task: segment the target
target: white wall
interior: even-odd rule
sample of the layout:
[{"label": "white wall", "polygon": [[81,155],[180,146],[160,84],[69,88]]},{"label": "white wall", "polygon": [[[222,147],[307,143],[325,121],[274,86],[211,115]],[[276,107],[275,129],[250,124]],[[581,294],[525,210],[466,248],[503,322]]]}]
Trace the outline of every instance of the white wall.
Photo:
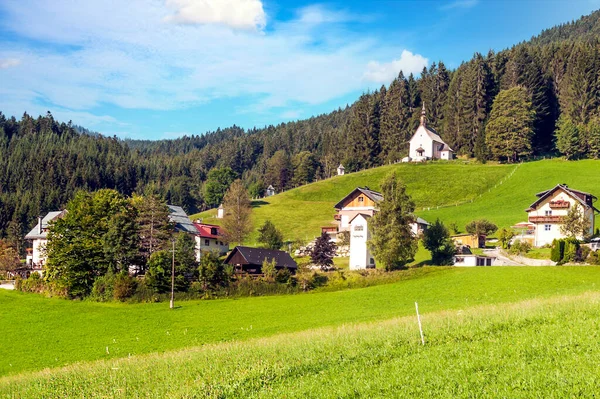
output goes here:
[{"label": "white wall", "polygon": [[350,225],[350,247],[349,268],[352,270],[364,269],[368,267],[374,267],[375,263],[370,252],[367,243],[370,238],[370,234],[368,228],[368,220],[361,216],[356,216]]},{"label": "white wall", "polygon": [[[220,255],[226,254],[229,250],[229,245],[223,242],[223,245],[220,244],[221,240],[218,240],[210,238],[204,238],[197,236],[195,237],[196,245],[196,260],[200,261],[202,251],[203,252],[209,251],[218,253]],[[205,240],[208,240],[209,245],[206,245]]]},{"label": "white wall", "polygon": [[33,248],[32,255],[32,262],[37,265],[41,265],[45,264],[47,258],[45,252],[47,241],[46,239],[35,239],[32,243]]},{"label": "white wall", "polygon": [[432,143],[433,141],[429,136],[421,124],[410,141],[410,145],[409,156],[414,159],[420,156],[417,153],[417,149],[421,147],[425,150],[423,154],[424,157],[432,158],[434,156]]}]

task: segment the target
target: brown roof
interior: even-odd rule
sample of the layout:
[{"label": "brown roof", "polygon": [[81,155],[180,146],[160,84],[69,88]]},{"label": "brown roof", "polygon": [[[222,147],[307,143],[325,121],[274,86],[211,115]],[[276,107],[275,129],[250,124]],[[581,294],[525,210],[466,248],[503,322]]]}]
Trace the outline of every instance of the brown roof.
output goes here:
[{"label": "brown roof", "polygon": [[344,203],[347,199],[351,197],[358,191],[365,195],[372,200],[377,203],[383,201],[383,196],[381,193],[371,190],[367,187],[357,187],[351,192],[347,195],[334,206],[335,209],[341,209]]},{"label": "brown roof", "polygon": [[551,195],[558,190],[562,190],[580,203],[586,208],[592,208],[594,211],[599,212],[592,204],[592,200],[593,201],[598,199],[592,194],[569,188],[566,184],[557,184],[554,188],[535,194],[539,198],[525,211],[527,212],[536,209],[538,205]]},{"label": "brown roof", "polygon": [[289,254],[285,251],[269,249],[248,247],[242,246],[236,246],[230,253],[225,260],[224,263],[228,263],[235,254],[238,253],[251,265],[262,265],[265,260],[270,261],[275,261],[275,267],[284,267],[292,269],[297,269],[297,264]]}]

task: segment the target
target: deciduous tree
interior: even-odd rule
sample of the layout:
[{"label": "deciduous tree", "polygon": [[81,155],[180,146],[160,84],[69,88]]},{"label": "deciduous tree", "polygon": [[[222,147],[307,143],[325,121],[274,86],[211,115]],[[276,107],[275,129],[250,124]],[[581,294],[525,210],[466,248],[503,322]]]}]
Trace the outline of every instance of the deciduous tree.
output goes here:
[{"label": "deciduous tree", "polygon": [[248,193],[239,179],[234,181],[225,195],[223,203],[225,210],[225,215],[223,220],[224,234],[224,238],[227,242],[241,245],[252,230],[251,215],[251,205]]}]

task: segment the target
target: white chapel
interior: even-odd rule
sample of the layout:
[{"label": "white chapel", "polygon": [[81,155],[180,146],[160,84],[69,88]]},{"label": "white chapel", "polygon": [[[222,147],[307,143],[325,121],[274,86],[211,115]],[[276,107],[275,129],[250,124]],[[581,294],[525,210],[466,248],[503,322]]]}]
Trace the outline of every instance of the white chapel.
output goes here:
[{"label": "white chapel", "polygon": [[411,139],[410,142],[409,156],[403,159],[403,162],[420,162],[432,159],[437,159],[448,160],[453,159],[454,152],[433,129],[427,126],[425,106],[423,102],[423,105],[420,121],[420,125]]}]

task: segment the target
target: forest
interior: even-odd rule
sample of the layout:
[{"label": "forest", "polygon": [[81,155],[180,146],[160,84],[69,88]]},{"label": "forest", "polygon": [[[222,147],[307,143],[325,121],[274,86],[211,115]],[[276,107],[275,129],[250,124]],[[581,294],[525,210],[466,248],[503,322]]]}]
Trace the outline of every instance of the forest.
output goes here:
[{"label": "forest", "polygon": [[599,158],[600,151],[600,10],[576,21],[548,29],[530,40],[498,52],[478,53],[454,70],[449,70],[442,61],[433,63],[418,76],[400,74],[390,85],[364,94],[351,106],[305,120],[246,130],[236,126],[173,140],[149,141],[122,140],[116,137],[107,137],[71,123],[56,121],[50,112],[36,118],[25,113],[20,119],[0,114],[0,238],[17,241],[36,223],[38,215],[62,208],[79,190],[92,191],[104,188],[114,189],[124,195],[159,195],[165,202],[183,206],[189,213],[218,205],[228,185],[240,177],[253,197],[260,197],[269,184],[280,191],[331,176],[340,162],[349,172],[398,161],[408,153],[408,141],[418,125],[422,104],[426,107],[428,124],[461,156],[487,161],[515,162],[534,156],[564,156],[568,159]]}]

